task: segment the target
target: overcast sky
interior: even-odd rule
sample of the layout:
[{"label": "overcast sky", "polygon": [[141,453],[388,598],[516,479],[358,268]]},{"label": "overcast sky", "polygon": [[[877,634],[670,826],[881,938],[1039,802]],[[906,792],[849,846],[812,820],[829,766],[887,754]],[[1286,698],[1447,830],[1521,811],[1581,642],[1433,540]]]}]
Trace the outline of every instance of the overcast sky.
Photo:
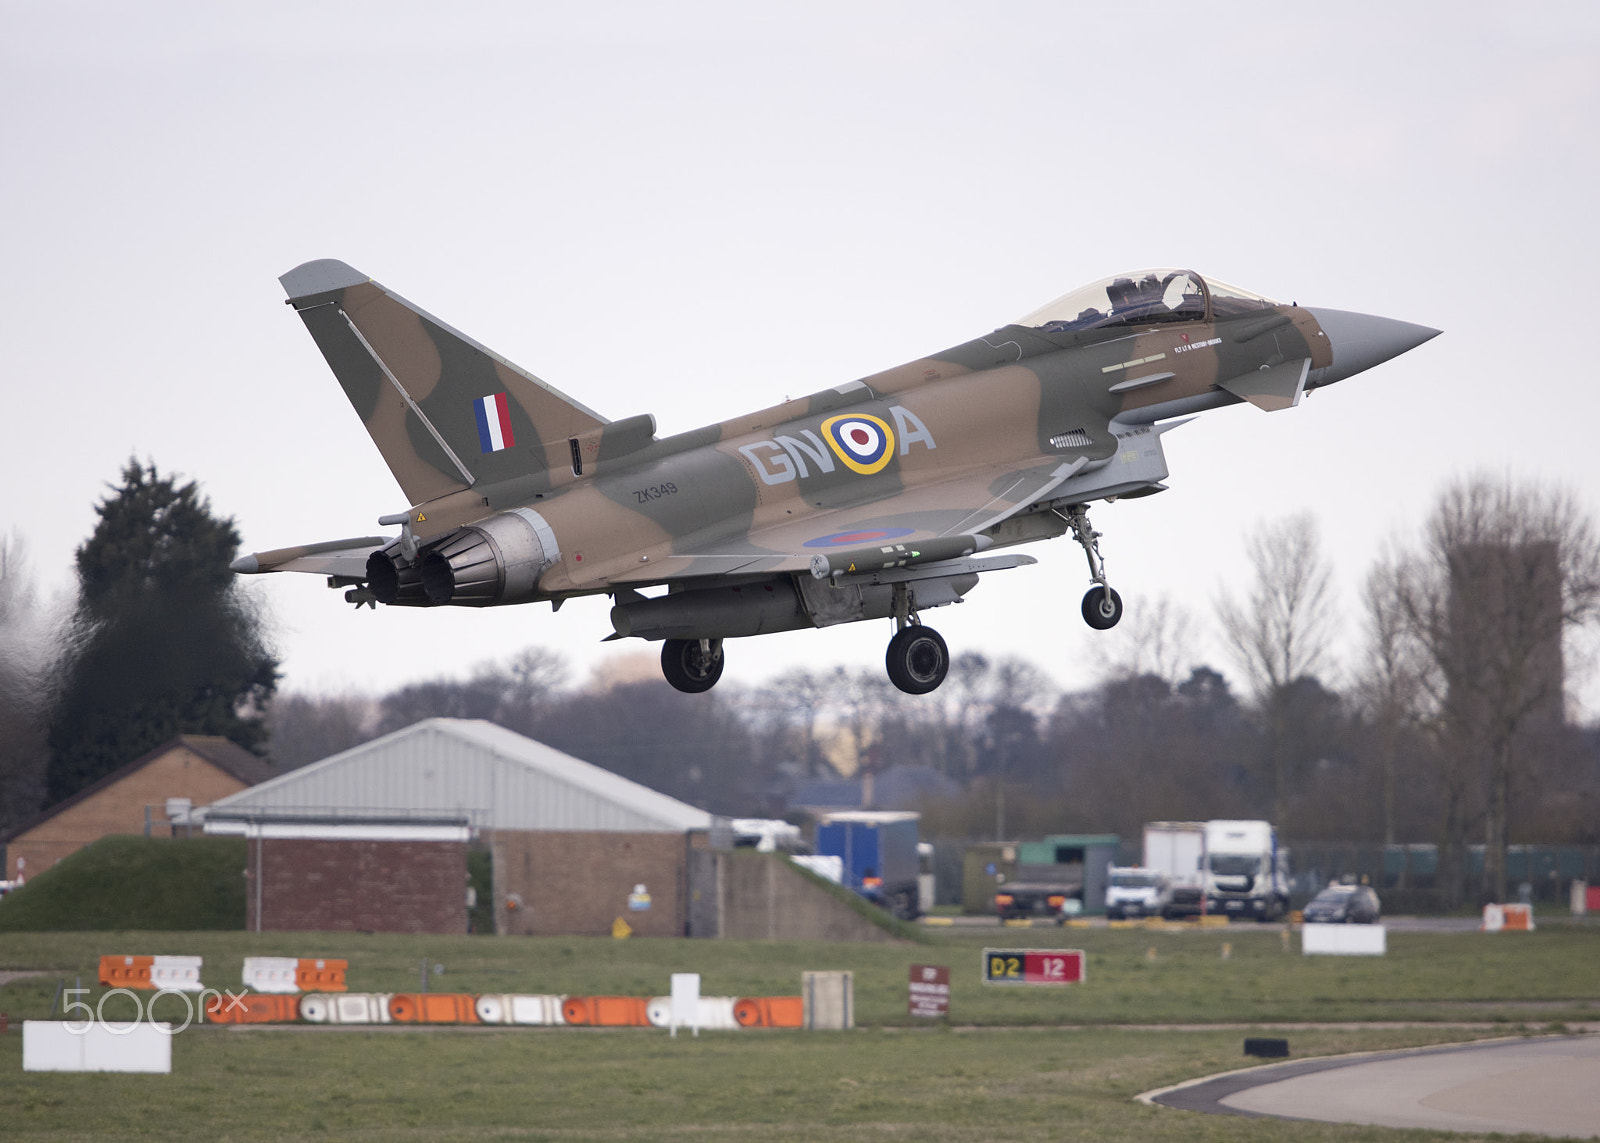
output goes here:
[{"label": "overcast sky", "polygon": [[[0,458],[1,530],[21,534],[46,593],[71,588],[73,551],[94,528],[94,506],[131,455],[197,480],[252,551],[370,533],[405,502],[275,279],[309,258],[341,258],[610,418],[653,412],[664,436],[848,381],[984,333],[1087,281],[1143,266],[1187,266],[1281,300],[1386,315],[1443,329],[1443,337],[1279,414],[1241,406],[1208,414],[1165,438],[1172,475],[1166,494],[1093,509],[1109,571],[1130,612],[1164,596],[1196,613],[1201,657],[1228,667],[1209,627],[1218,591],[1244,578],[1243,537],[1262,522],[1310,509],[1336,564],[1347,629],[1359,627],[1359,584],[1384,541],[1416,532],[1442,484],[1474,469],[1561,483],[1600,508],[1595,354],[1600,118],[1600,5],[1439,3],[1235,4],[730,4],[85,3],[0,1],[1,370],[9,407]],[[640,643],[606,644],[608,600],[497,609],[354,611],[313,576],[253,580],[272,617],[288,689],[383,689],[545,644],[583,670]],[[1040,564],[986,578],[961,606],[927,614],[953,649],[1026,655],[1066,687],[1093,679],[1092,640],[1077,611],[1088,580],[1080,549],[1064,538],[1027,549]],[[882,664],[886,622],[730,643],[727,680],[759,681],[790,665]]]}]

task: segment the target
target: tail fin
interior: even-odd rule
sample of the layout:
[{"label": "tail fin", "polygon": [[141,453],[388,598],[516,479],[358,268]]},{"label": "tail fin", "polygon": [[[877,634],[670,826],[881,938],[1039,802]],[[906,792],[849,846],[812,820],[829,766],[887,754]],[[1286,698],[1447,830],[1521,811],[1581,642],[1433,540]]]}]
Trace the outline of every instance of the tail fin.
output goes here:
[{"label": "tail fin", "polygon": [[411,504],[419,504],[479,483],[489,484],[548,471],[571,460],[570,441],[608,421],[340,261],[327,259],[304,263],[279,278],[290,301],[303,320]]}]

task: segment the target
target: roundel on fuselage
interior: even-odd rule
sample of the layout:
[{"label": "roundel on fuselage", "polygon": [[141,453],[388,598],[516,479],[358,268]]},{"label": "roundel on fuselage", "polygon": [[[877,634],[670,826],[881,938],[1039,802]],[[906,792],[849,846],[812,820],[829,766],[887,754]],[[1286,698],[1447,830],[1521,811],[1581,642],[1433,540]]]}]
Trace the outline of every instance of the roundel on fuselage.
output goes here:
[{"label": "roundel on fuselage", "polygon": [[885,421],[867,414],[849,414],[829,418],[822,423],[823,435],[832,451],[850,469],[861,474],[874,474],[886,467],[894,452],[894,432]]}]

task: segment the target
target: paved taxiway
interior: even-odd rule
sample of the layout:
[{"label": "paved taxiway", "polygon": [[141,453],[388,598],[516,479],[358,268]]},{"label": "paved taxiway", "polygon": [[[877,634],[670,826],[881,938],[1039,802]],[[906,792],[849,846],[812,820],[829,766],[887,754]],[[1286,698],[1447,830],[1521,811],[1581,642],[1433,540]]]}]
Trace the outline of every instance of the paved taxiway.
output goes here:
[{"label": "paved taxiway", "polygon": [[1230,1073],[1145,1095],[1147,1101],[1189,1110],[1398,1127],[1475,1132],[1529,1133],[1569,1138],[1600,1138],[1600,1035],[1525,1038],[1294,1062]]}]

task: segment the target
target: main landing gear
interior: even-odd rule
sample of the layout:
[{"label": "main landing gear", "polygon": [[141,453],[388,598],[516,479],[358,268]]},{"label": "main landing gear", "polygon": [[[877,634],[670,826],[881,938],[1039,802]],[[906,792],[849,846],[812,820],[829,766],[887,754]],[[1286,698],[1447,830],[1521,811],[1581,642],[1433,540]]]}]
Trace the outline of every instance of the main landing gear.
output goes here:
[{"label": "main landing gear", "polygon": [[674,688],[686,693],[701,693],[710,689],[720,678],[725,665],[721,639],[666,639],[663,644],[661,658],[663,675]]},{"label": "main landing gear", "polygon": [[1077,541],[1084,548],[1093,585],[1082,600],[1082,612],[1085,623],[1097,630],[1107,630],[1115,626],[1122,616],[1123,604],[1117,592],[1109,586],[1098,547],[1099,534],[1089,523],[1087,505],[1079,504],[1070,507],[1064,515]]},{"label": "main landing gear", "polygon": [[949,667],[949,653],[942,636],[917,620],[908,584],[894,584],[894,617],[896,633],[888,645],[886,656],[886,669],[891,682],[903,692],[920,695],[933,691],[945,680]]}]

